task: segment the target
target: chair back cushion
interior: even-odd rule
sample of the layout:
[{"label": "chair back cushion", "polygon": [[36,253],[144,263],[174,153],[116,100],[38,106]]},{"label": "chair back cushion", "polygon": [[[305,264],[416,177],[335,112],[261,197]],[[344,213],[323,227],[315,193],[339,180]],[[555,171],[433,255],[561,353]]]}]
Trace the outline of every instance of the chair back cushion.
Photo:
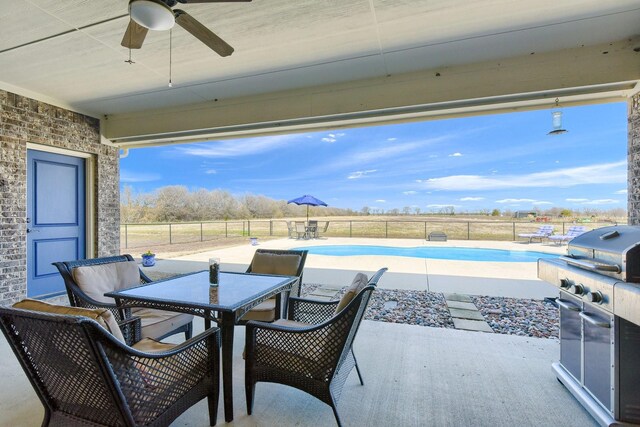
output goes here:
[{"label": "chair back cushion", "polygon": [[63,315],[82,316],[90,318],[94,320],[113,335],[118,340],[125,343],[125,340],[119,327],[115,319],[110,311],[106,309],[90,309],[49,304],[43,301],[30,299],[25,299],[14,304],[13,307],[19,309]]},{"label": "chair back cushion", "polygon": [[339,302],[335,312],[337,314],[347,306],[351,301],[368,283],[368,279],[366,275],[362,273],[357,273],[352,282],[343,296]]},{"label": "chair back cushion", "polygon": [[136,261],[128,261],[126,262],[118,262],[88,266],[77,267],[73,269],[72,274],[74,280],[81,290],[91,298],[99,302],[108,303],[114,303],[113,299],[104,296],[104,293],[128,288],[140,284],[140,273]]},{"label": "chair back cushion", "polygon": [[297,275],[301,257],[299,255],[291,254],[276,254],[255,252],[251,266],[251,272],[254,273],[280,275],[295,276]]}]

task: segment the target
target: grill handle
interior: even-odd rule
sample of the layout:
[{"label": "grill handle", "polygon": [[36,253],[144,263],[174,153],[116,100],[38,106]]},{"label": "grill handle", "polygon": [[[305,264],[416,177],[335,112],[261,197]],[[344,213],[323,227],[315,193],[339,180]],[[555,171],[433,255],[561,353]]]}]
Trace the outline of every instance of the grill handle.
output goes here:
[{"label": "grill handle", "polygon": [[598,320],[594,317],[590,315],[580,311],[579,315],[582,319],[594,326],[600,327],[603,328],[611,328],[610,322],[606,321]]},{"label": "grill handle", "polygon": [[590,262],[585,260],[577,259],[567,256],[561,256],[560,260],[564,261],[568,264],[585,269],[592,271],[603,271],[619,273],[621,272],[620,266],[613,264],[605,264]]},{"label": "grill handle", "polygon": [[561,307],[571,311],[576,311],[580,312],[582,310],[579,306],[572,303],[566,300],[560,299],[561,298],[556,298],[556,303]]}]

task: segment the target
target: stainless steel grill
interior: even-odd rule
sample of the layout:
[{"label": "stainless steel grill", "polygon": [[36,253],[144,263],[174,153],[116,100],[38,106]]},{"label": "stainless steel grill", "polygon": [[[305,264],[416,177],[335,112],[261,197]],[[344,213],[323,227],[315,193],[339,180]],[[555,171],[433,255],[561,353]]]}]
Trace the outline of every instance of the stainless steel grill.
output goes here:
[{"label": "stainless steel grill", "polygon": [[556,259],[541,259],[538,264],[538,277],[558,287],[559,293],[558,303],[560,312],[560,362],[552,364],[557,377],[602,425],[640,424],[640,365],[636,362],[640,351],[640,227],[628,226],[614,226],[597,229],[574,238],[568,245],[567,255]]}]

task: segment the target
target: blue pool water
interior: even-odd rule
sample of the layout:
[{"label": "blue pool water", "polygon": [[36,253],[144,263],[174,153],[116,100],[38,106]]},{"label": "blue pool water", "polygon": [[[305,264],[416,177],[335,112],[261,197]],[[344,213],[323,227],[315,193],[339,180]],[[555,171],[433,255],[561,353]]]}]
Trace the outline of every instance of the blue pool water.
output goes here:
[{"label": "blue pool water", "polygon": [[411,247],[407,248],[401,247],[361,245],[329,245],[327,246],[313,246],[294,248],[300,250],[304,249],[309,251],[309,254],[337,256],[374,255],[422,258],[455,260],[474,261],[517,262],[535,262],[540,258],[556,258],[558,255],[532,251],[515,251],[492,249],[449,247]]}]

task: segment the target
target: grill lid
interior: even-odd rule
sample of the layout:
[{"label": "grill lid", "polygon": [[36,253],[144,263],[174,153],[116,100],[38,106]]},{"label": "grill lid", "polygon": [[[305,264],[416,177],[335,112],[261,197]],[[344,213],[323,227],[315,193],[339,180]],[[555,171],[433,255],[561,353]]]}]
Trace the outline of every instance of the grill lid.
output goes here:
[{"label": "grill lid", "polygon": [[640,244],[640,226],[633,226],[619,225],[599,228],[582,234],[572,239],[569,243],[569,253],[571,254],[572,249],[580,248],[585,249],[610,252],[622,254],[635,247]]},{"label": "grill lid", "polygon": [[575,266],[593,271],[628,282],[640,282],[640,226],[632,226],[620,225],[599,228],[578,236],[571,240],[568,245],[568,256],[563,260]]}]

